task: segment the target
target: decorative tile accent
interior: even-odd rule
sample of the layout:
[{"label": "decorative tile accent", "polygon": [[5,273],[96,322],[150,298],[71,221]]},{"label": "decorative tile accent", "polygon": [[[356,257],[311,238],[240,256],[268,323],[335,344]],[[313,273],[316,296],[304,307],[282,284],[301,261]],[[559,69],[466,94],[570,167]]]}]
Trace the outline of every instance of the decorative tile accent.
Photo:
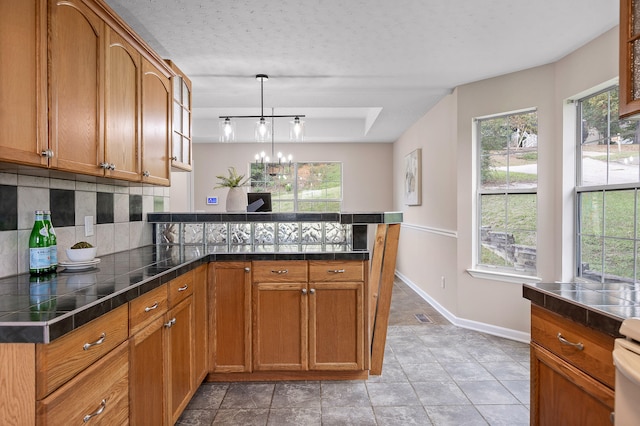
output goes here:
[{"label": "decorative tile accent", "polygon": [[75,226],[75,191],[62,189],[50,189],[49,191],[52,223],[54,227]]},{"label": "decorative tile accent", "polygon": [[114,223],[114,193],[98,192],[97,195],[97,208],[96,206],[97,214],[96,223],[101,224]]},{"label": "decorative tile accent", "polygon": [[182,239],[184,244],[203,244],[204,232],[204,224],[200,223],[186,223],[182,225],[183,234]]},{"label": "decorative tile accent", "polygon": [[318,243],[322,242],[322,223],[318,222],[303,222],[302,225],[301,241],[304,243]]},{"label": "decorative tile accent", "polygon": [[0,185],[0,200],[3,200],[0,204],[0,231],[14,230],[18,230],[18,193],[17,186]]},{"label": "decorative tile accent", "polygon": [[234,245],[240,245],[251,244],[251,224],[247,223],[230,223],[229,226],[229,244]]},{"label": "decorative tile accent", "polygon": [[288,223],[278,223],[278,240],[279,244],[295,244],[300,242],[300,224],[295,222]]},{"label": "decorative tile accent", "polygon": [[142,195],[137,195],[133,194],[129,196],[129,222],[139,221],[143,221],[142,206]]},{"label": "decorative tile accent", "polygon": [[268,223],[256,223],[254,226],[254,235],[253,244],[275,244],[275,224],[270,222]]},{"label": "decorative tile accent", "polygon": [[324,223],[325,229],[325,241],[328,243],[346,243],[346,236],[347,234],[346,230],[346,226],[339,223],[326,222],[328,223]]},{"label": "decorative tile accent", "polygon": [[205,243],[208,245],[226,245],[227,239],[227,227],[226,223],[207,223],[205,231]]}]

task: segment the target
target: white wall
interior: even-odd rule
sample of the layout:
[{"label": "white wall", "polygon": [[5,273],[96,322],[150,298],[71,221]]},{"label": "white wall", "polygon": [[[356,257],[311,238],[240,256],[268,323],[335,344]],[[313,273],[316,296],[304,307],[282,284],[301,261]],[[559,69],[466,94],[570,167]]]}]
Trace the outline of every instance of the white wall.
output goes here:
[{"label": "white wall", "polygon": [[[376,143],[368,144],[362,143],[344,144],[289,143],[275,146],[277,149],[291,153],[294,157],[294,161],[343,161],[343,212],[365,211],[390,211],[393,205],[393,172],[392,168],[393,144],[387,143]],[[255,153],[266,149],[266,144],[250,143],[215,143],[211,144],[194,144],[193,150],[194,166],[194,209],[209,212],[224,212],[227,188],[213,190],[217,183],[216,175],[226,175],[228,167],[235,166],[240,173],[247,173],[250,161],[254,158]],[[207,196],[218,196],[220,201],[217,206],[206,206]]]},{"label": "white wall", "polygon": [[[571,241],[573,232],[571,194],[574,157],[574,135],[565,129],[574,127],[573,123],[563,126],[563,113],[567,112],[566,99],[614,79],[618,72],[618,31],[616,27],[580,49],[555,63],[461,86],[448,96],[403,134],[394,147],[394,209],[404,211],[405,222],[402,227],[397,268],[399,275],[437,306],[452,320],[463,325],[524,340],[529,330],[529,302],[522,298],[521,284],[497,279],[476,279],[466,272],[475,265],[473,257],[475,204],[474,186],[475,168],[473,153],[472,124],[474,118],[535,107],[538,112],[539,135],[538,186],[538,275],[544,282],[572,278],[572,266],[567,268],[567,258],[572,259]],[[421,206],[404,206],[402,200],[402,166],[404,156],[416,148],[423,148],[423,202]],[[446,281],[443,289],[442,276]]]}]

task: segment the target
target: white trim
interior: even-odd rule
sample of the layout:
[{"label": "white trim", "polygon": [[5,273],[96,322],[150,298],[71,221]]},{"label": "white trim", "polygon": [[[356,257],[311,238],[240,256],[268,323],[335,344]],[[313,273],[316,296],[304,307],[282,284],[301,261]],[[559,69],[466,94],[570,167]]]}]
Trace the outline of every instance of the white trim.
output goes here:
[{"label": "white trim", "polygon": [[475,269],[466,269],[467,273],[475,278],[493,280],[512,283],[519,284],[526,283],[530,284],[537,283],[542,281],[542,279],[536,276],[522,275],[499,271],[495,271]]},{"label": "white trim", "polygon": [[531,334],[515,330],[506,328],[457,317],[441,305],[405,276],[396,270],[395,274],[399,279],[415,291],[421,298],[427,302],[454,325],[459,327],[477,331],[525,343],[531,342]]},{"label": "white trim", "polygon": [[457,232],[455,231],[437,228],[430,227],[419,225],[406,223],[402,223],[400,228],[406,228],[420,231],[430,233],[436,234],[453,238],[457,238]]}]

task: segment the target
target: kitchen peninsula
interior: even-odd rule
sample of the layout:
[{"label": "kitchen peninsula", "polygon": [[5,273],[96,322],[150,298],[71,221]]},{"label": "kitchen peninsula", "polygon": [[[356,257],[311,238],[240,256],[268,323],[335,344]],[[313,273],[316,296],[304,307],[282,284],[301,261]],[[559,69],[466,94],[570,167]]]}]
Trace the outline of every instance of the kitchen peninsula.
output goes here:
[{"label": "kitchen peninsula", "polygon": [[[375,344],[372,331],[376,312],[383,312],[381,283],[389,276],[389,264],[375,260],[392,240],[386,229],[399,229],[402,213],[326,213],[170,214],[156,213],[147,218],[155,225],[156,244],[100,257],[97,269],[63,272],[36,281],[25,274],[0,280],[3,297],[0,315],[0,391],[6,396],[0,415],[3,424],[53,424],[62,419],[101,418],[108,423],[154,418],[154,424],[174,424],[202,380],[354,379],[368,377]],[[367,238],[369,224],[378,225],[371,257]],[[395,246],[384,256],[395,261]],[[238,240],[238,229],[245,231],[246,240]],[[384,317],[378,323],[387,326]],[[178,240],[161,240],[177,236]]]}]

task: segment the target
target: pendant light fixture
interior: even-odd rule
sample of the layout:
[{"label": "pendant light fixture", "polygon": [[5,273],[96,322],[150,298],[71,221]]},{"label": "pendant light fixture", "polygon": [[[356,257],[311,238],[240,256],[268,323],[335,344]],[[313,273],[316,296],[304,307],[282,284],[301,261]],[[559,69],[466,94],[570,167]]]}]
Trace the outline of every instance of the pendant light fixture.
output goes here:
[{"label": "pendant light fixture", "polygon": [[[259,116],[254,115],[240,116],[226,115],[218,116],[221,120],[219,124],[219,129],[220,141],[225,142],[231,142],[235,140],[235,123],[231,119],[259,119],[256,123],[254,135],[257,142],[267,142],[272,139],[273,125],[273,119],[278,118],[293,118],[294,120],[290,122],[290,139],[293,141],[303,141],[304,122],[299,119],[306,116],[301,114],[289,115],[274,115],[272,110],[272,115],[264,115],[264,82],[270,78],[265,74],[257,74],[256,79],[260,81],[260,93],[261,107]],[[271,118],[271,120],[266,119]]]},{"label": "pendant light fixture", "polygon": [[[264,167],[267,174],[273,177],[285,174],[284,169],[285,166],[290,167],[292,163],[293,156],[290,154],[285,156],[280,152],[278,152],[276,157],[275,150],[274,132],[271,132],[271,156],[266,155],[265,150],[254,156],[255,163]],[[271,126],[275,117],[273,108],[272,107],[271,122]]]}]

